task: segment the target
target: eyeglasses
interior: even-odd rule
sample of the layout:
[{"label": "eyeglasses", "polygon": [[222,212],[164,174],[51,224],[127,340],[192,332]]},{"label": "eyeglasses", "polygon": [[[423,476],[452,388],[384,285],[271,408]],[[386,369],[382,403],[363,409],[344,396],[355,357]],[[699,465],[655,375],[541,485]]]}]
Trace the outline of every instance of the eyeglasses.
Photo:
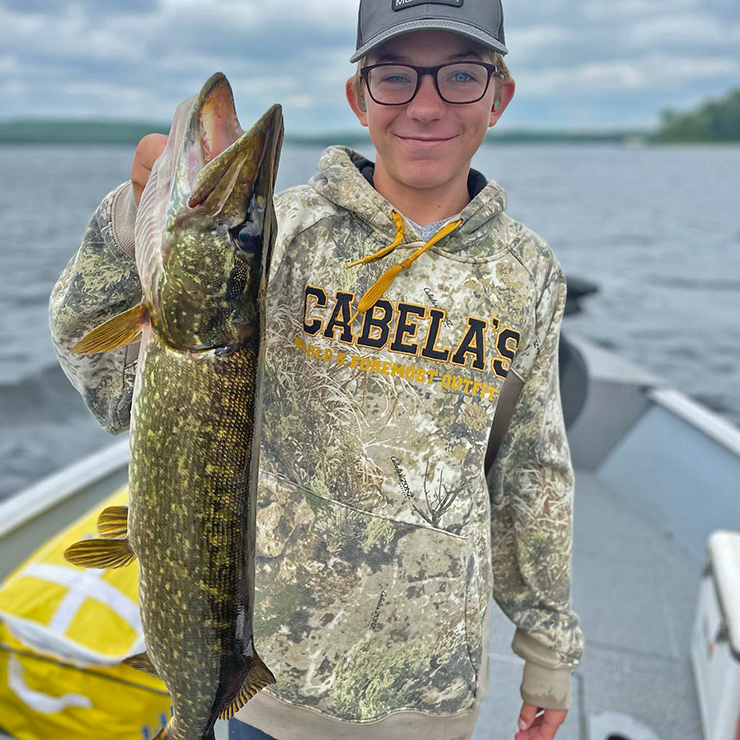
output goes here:
[{"label": "eyeglasses", "polygon": [[414,98],[420,86],[422,76],[428,74],[432,75],[438,93],[443,101],[453,104],[465,104],[477,102],[483,98],[487,91],[492,74],[497,73],[497,77],[503,77],[496,65],[479,62],[453,62],[431,67],[421,67],[416,65],[384,63],[367,66],[360,71],[372,100],[381,105],[403,105],[408,103]]}]

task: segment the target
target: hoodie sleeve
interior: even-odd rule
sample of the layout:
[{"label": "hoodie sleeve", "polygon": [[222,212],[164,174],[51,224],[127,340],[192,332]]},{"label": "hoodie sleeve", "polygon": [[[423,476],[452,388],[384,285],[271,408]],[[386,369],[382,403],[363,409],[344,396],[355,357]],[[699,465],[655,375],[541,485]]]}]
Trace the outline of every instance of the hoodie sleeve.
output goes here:
[{"label": "hoodie sleeve", "polygon": [[571,673],[580,661],[584,643],[578,617],[572,609],[570,588],[574,477],[563,417],[559,386],[558,353],[560,330],[566,296],[565,276],[559,263],[554,259],[537,307],[534,334],[528,345],[515,359],[510,368],[524,383],[507,431],[488,477],[492,508],[491,534],[495,600],[516,626],[512,650],[525,660],[521,696],[527,702],[543,708],[568,709],[572,705]]},{"label": "hoodie sleeve", "polygon": [[128,429],[138,344],[98,354],[72,355],[69,350],[76,342],[105,321],[137,304],[141,298],[141,288],[134,257],[134,227],[137,208],[130,181],[119,186],[105,197],[93,215],[80,247],[54,286],[50,299],[50,325],[52,340],[62,368],[72,384],[81,394],[87,406],[104,429],[114,435]]}]

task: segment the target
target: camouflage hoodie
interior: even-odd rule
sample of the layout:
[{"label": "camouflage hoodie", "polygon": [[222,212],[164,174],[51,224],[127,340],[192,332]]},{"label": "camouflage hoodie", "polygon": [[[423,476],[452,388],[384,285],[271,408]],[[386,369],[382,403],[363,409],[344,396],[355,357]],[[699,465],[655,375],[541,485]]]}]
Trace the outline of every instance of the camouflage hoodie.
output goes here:
[{"label": "camouflage hoodie", "polygon": [[[571,672],[582,656],[583,637],[570,603],[573,474],[559,395],[557,349],[566,292],[564,272],[546,242],[506,215],[504,190],[471,169],[468,185],[473,200],[429,242],[371,186],[372,165],[349,147],[330,147],[322,155],[316,177],[275,197],[279,231],[268,294],[268,329],[258,512],[255,641],[279,681],[252,699],[237,716],[278,738],[468,738],[487,687],[488,613],[491,595],[516,626],[512,650],[525,659],[521,694],[526,701],[549,708],[571,707]],[[94,215],[81,247],[54,288],[51,303],[52,334],[63,367],[102,425],[115,434],[128,426],[137,348],[90,356],[69,356],[69,347],[93,327],[140,300],[132,240],[135,207],[129,182],[108,195]],[[493,426],[497,453],[491,465],[483,465]],[[355,316],[360,299],[370,291],[371,308]]]}]

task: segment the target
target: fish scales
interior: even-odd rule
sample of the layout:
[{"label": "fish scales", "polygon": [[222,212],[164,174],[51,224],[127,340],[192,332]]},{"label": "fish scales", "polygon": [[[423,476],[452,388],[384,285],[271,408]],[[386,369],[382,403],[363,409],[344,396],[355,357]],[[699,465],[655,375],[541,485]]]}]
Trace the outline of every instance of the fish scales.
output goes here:
[{"label": "fish scales", "polygon": [[155,666],[172,693],[174,711],[182,727],[201,727],[216,719],[215,711],[236,696],[250,668],[252,626],[253,560],[246,555],[254,550],[254,498],[249,495],[251,468],[249,454],[252,440],[258,353],[255,345],[223,358],[208,357],[185,360],[152,335],[147,342],[134,411],[136,422],[132,432],[130,542],[140,561],[140,601],[146,605],[141,615],[148,642],[157,643]]},{"label": "fish scales", "polygon": [[253,642],[255,530],[264,322],[264,300],[276,225],[272,198],[283,135],[281,106],[273,106],[244,134],[235,115],[232,90],[223,74],[215,73],[197,95],[178,105],[165,149],[155,163],[140,202],[136,226],[136,258],[144,295],[141,304],[95,329],[74,346],[72,352],[100,352],[141,339],[131,413],[129,483],[130,507],[111,507],[102,513],[97,524],[102,537],[75,543],[64,552],[69,561],[84,567],[122,567],[138,557],[142,624],[147,651],[124,662],[162,678],[172,696],[173,716],[155,740],[213,740],[215,719],[230,716],[275,678],[260,659]]}]

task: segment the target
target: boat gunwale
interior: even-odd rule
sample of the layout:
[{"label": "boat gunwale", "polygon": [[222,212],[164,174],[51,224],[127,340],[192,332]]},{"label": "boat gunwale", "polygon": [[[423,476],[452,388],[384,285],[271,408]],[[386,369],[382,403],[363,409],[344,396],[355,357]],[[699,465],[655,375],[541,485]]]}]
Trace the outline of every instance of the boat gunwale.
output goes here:
[{"label": "boat gunwale", "polygon": [[0,540],[46,511],[79,494],[90,486],[104,479],[127,464],[129,455],[129,442],[127,438],[89,455],[51,475],[44,477],[32,485],[0,503]]},{"label": "boat gunwale", "polygon": [[724,447],[736,457],[740,458],[740,429],[718,414],[681,391],[671,386],[648,388],[647,393],[651,400],[690,425]]}]

